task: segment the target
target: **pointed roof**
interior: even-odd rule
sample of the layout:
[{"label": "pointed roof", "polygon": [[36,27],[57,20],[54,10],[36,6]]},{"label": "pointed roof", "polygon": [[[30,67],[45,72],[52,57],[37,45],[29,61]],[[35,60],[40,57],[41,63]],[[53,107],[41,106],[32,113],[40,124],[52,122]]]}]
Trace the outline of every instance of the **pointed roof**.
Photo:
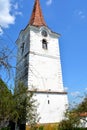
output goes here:
[{"label": "pointed roof", "polygon": [[35,0],[35,2],[32,13],[30,20],[29,25],[38,26],[38,27],[42,26],[46,26],[46,24],[44,20],[44,18],[42,14],[42,11],[40,7],[40,3],[39,0]]}]

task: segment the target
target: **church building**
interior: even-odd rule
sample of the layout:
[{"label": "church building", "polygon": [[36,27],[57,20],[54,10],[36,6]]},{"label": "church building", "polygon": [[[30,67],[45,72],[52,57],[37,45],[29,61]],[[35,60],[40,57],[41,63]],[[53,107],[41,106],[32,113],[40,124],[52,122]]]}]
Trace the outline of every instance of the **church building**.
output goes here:
[{"label": "church building", "polygon": [[28,24],[25,29],[21,31],[17,40],[17,45],[18,49],[17,54],[17,60],[16,79],[16,86],[17,86],[19,81],[22,81],[28,88],[28,90],[33,91],[35,94],[35,98],[39,104],[37,110],[41,118],[39,122],[42,124],[45,123],[56,123],[61,121],[64,117],[64,113],[66,109],[67,103],[68,105],[67,93],[64,89],[62,77],[61,63],[60,58],[59,42],[60,34],[53,32],[47,25],[44,19],[41,8],[39,0],[35,0],[35,1],[31,17]]}]

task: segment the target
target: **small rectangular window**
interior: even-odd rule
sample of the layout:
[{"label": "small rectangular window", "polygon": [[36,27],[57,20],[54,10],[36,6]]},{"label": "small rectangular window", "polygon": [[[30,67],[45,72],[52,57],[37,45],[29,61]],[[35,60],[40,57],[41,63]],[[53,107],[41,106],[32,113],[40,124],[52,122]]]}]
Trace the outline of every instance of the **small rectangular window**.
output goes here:
[{"label": "small rectangular window", "polygon": [[25,43],[23,41],[21,48],[22,55],[24,53]]},{"label": "small rectangular window", "polygon": [[47,50],[48,48],[47,42],[44,38],[42,41],[42,48]]},{"label": "small rectangular window", "polygon": [[50,104],[50,100],[48,100],[48,104]]}]

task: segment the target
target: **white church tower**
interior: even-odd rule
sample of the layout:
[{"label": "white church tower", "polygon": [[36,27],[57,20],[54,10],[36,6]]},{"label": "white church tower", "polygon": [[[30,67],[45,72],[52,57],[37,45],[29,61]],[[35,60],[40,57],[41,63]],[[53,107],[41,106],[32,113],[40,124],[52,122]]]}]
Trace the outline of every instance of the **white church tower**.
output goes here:
[{"label": "white church tower", "polygon": [[16,86],[20,80],[21,81],[27,86],[30,91],[34,91],[35,93],[35,98],[36,98],[39,105],[37,109],[38,112],[40,117],[41,117],[40,122],[41,123],[55,123],[60,121],[63,119],[65,110],[68,103],[67,96],[67,94],[64,89],[63,85],[61,67],[60,57],[59,46],[59,39],[60,35],[57,33],[56,33],[49,29],[44,20],[40,6],[40,4],[39,0],[35,0],[34,6],[30,20],[30,21],[26,28],[20,32],[20,34],[17,40],[18,51],[17,56],[17,61],[16,80]]}]

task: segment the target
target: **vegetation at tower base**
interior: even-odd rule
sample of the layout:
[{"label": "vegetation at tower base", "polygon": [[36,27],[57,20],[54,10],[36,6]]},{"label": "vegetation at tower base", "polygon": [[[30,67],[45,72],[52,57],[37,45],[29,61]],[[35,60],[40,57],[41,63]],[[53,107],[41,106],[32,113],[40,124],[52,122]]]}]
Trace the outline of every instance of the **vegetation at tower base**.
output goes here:
[{"label": "vegetation at tower base", "polygon": [[60,130],[83,130],[87,129],[87,128],[83,128],[86,127],[87,127],[87,95],[85,95],[85,97],[82,102],[77,105],[76,104],[73,108],[69,108],[65,113],[65,119],[60,122],[58,128]]},{"label": "vegetation at tower base", "polygon": [[33,99],[33,94],[34,96],[33,92],[29,92],[27,87],[24,86],[23,83],[19,83],[17,87],[16,87],[14,91],[14,95],[15,99],[14,97],[15,101],[15,108],[18,114],[18,119],[17,123],[20,128],[21,123],[22,124],[26,124],[26,121],[28,125],[32,127],[34,127],[39,120],[39,115],[37,113],[37,105],[38,105],[36,100]]},{"label": "vegetation at tower base", "polygon": [[[37,122],[39,118],[38,119],[37,108],[35,104],[36,101],[33,98],[33,93],[27,91],[27,88],[21,83],[19,84],[17,88],[15,88],[14,93],[13,95],[12,93],[8,88],[6,84],[1,80],[3,79],[0,79],[0,130],[5,130],[10,129],[6,126],[12,127],[10,128],[13,130],[13,126],[10,126],[9,123],[12,124],[12,122],[16,124],[18,124],[19,128],[21,127],[21,124],[25,124],[27,120],[28,122],[29,120],[29,125],[32,126],[34,126]],[[25,94],[26,93],[28,94]]]},{"label": "vegetation at tower base", "polygon": [[[59,130],[58,127],[58,123],[47,123],[45,124],[37,124],[36,126],[33,130]],[[27,126],[26,129],[27,130],[32,130],[31,128]]]},{"label": "vegetation at tower base", "polygon": [[8,125],[9,121],[13,119],[14,113],[14,105],[13,96],[11,92],[8,88],[6,84],[4,83],[2,79],[0,79],[0,128],[6,127]]},{"label": "vegetation at tower base", "polygon": [[85,96],[83,100],[78,106],[76,110],[82,113],[82,112],[86,113],[87,111],[87,94],[85,94]]}]

